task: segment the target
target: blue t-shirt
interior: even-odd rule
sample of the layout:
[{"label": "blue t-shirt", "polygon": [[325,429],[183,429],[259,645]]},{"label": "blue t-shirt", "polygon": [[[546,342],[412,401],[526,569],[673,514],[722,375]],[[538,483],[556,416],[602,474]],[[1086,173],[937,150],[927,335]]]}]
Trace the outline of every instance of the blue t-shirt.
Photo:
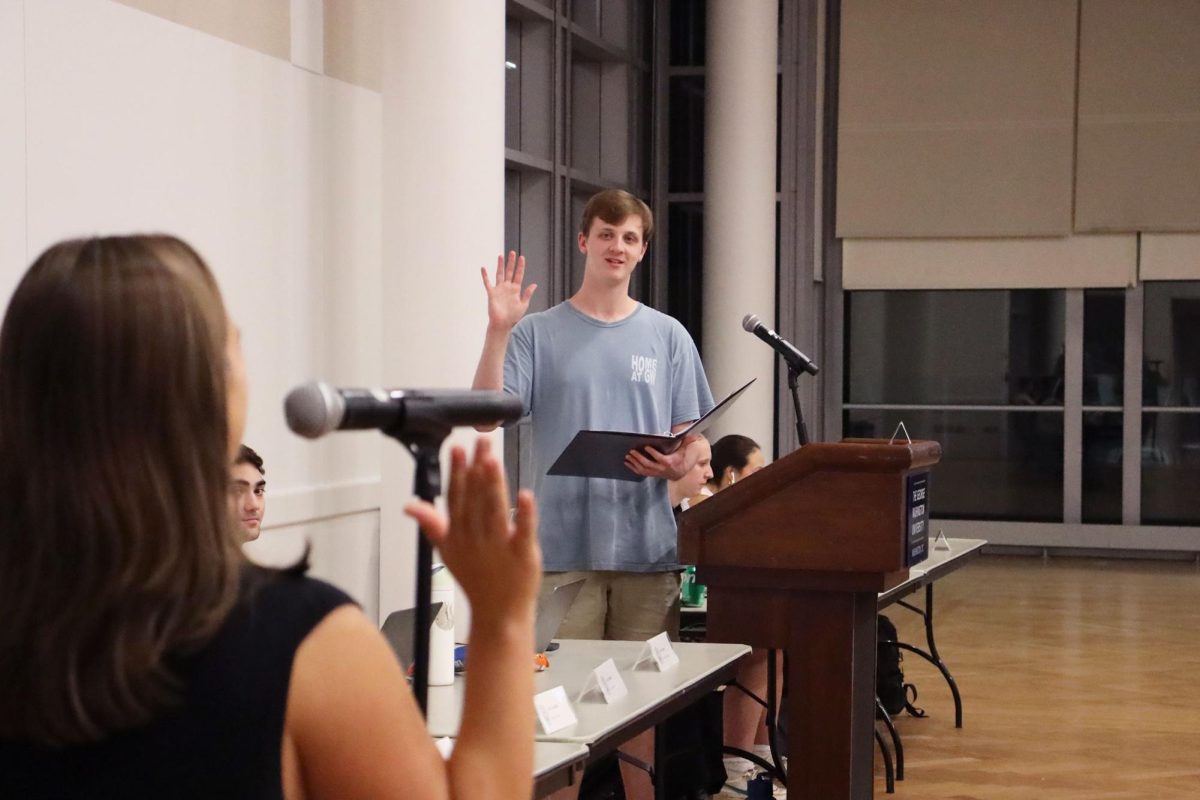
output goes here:
[{"label": "blue t-shirt", "polygon": [[520,397],[531,423],[534,484],[540,515],[539,534],[546,571],[605,570],[636,572],[667,571],[678,567],[676,532],[665,480],[652,478],[635,482],[545,475],[549,468],[580,429],[668,433],[675,424],[696,420],[714,405],[699,355],[687,331],[677,320],[640,304],[627,318],[611,323],[590,318],[566,301],[546,311],[525,316],[513,329],[504,364],[504,390]]}]

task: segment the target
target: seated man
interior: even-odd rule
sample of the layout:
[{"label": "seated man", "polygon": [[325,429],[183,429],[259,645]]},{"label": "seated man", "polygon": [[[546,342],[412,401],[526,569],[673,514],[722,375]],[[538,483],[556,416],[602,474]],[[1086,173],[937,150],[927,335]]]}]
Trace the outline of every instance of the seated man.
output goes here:
[{"label": "seated man", "polygon": [[238,522],[240,532],[244,542],[254,541],[260,535],[265,506],[266,481],[263,460],[254,450],[242,444],[230,471],[229,497],[231,513]]}]

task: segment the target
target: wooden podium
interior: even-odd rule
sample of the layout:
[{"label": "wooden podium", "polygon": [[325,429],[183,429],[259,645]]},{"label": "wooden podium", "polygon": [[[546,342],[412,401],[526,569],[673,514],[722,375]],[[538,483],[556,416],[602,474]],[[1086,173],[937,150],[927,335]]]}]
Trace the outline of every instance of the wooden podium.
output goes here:
[{"label": "wooden podium", "polygon": [[839,443],[811,443],[688,510],[679,517],[680,562],[697,565],[696,580],[708,586],[707,639],[788,650],[788,797],[806,800],[860,800],[873,795],[873,732],[874,728],[877,594],[907,579],[909,567],[924,559],[928,549],[928,469],[941,458],[941,445],[931,441],[890,443],[885,440],[849,439]]}]

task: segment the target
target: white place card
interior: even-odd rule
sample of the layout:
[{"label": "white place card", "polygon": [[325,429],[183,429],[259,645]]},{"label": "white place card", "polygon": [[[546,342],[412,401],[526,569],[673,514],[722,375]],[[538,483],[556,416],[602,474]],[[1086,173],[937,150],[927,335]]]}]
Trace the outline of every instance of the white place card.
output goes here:
[{"label": "white place card", "polygon": [[588,696],[598,691],[602,695],[605,702],[610,704],[628,695],[628,689],[615,664],[614,660],[610,658],[594,669],[590,675],[577,700],[578,703]]},{"label": "white place card", "polygon": [[563,686],[560,685],[535,695],[534,700],[536,713],[544,733],[548,735],[575,724],[577,719]]},{"label": "white place card", "polygon": [[648,640],[632,666],[636,668],[647,660],[652,658],[659,671],[664,671],[679,664],[678,656],[671,645],[668,635],[665,631]]},{"label": "white place card", "polygon": [[952,548],[943,531],[940,531],[934,543],[933,548],[934,550],[943,551],[950,551]]}]

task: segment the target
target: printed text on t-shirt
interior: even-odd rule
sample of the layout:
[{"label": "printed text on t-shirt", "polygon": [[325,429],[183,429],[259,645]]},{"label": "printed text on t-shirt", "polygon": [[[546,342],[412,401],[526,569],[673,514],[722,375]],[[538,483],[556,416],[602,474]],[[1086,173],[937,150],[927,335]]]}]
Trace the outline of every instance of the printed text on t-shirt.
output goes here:
[{"label": "printed text on t-shirt", "polygon": [[631,382],[643,382],[651,385],[655,384],[657,368],[657,359],[645,356],[632,355],[632,367]]}]

